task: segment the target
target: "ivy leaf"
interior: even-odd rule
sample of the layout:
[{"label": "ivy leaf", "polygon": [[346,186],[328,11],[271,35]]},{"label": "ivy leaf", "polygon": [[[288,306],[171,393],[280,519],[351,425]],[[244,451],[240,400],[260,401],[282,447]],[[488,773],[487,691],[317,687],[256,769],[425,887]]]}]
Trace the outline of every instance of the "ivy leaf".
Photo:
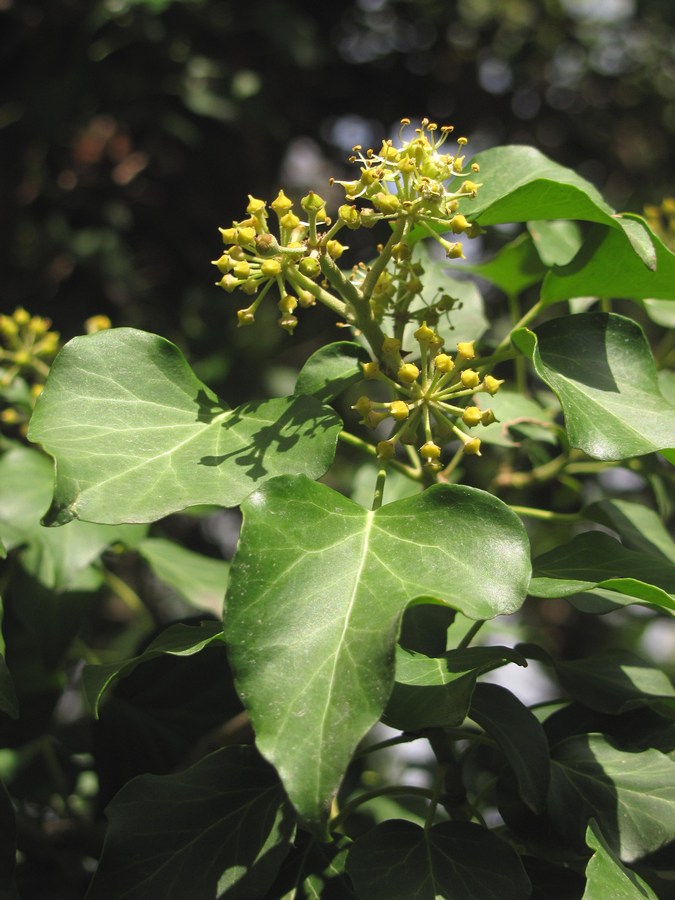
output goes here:
[{"label": "ivy leaf", "polygon": [[132,525],[116,526],[77,522],[69,529],[59,531],[43,528],[38,517],[49,507],[53,484],[53,466],[48,458],[34,449],[16,446],[0,457],[0,532],[8,548],[23,547],[20,554],[22,566],[48,588],[62,590],[97,559],[108,546],[118,542],[133,548],[145,534],[146,527]]},{"label": "ivy leaf", "polygon": [[591,818],[586,831],[586,843],[594,852],[586,867],[586,888],[581,900],[606,900],[610,897],[614,900],[659,900],[649,886],[635,873],[625,867],[606,841],[595,819]]},{"label": "ivy leaf", "polygon": [[460,725],[467,716],[478,677],[485,672],[500,666],[506,661],[522,665],[528,665],[521,655],[506,647],[477,647],[450,651],[436,658],[408,651],[398,646],[396,650],[396,669],[395,684],[384,714],[384,723],[404,731],[416,731],[431,727],[454,727]]},{"label": "ivy leaf", "polygon": [[565,265],[575,256],[583,243],[580,229],[576,223],[568,220],[554,221],[541,220],[528,222],[527,227],[542,262],[548,267]]},{"label": "ivy leaf", "polygon": [[523,233],[500,249],[494,257],[482,263],[465,265],[463,267],[491,283],[510,296],[518,295],[528,287],[542,281],[547,271],[530,234]]},{"label": "ivy leaf", "polygon": [[170,540],[152,537],[144,540],[137,547],[138,552],[149,565],[155,575],[195,607],[212,611],[219,615],[221,611],[229,570],[229,563],[223,560],[212,558],[185,548]]},{"label": "ivy leaf", "polygon": [[135,778],[122,788],[106,809],[109,825],[100,862],[86,900],[144,900],[149,897],[161,897],[167,900],[212,900],[216,897],[241,899],[263,896],[290,848],[294,831],[293,818],[273,769],[260,758],[253,748],[241,746],[217,751],[185,771],[169,775],[145,775]]},{"label": "ivy leaf", "polygon": [[530,884],[518,856],[510,846],[486,829],[472,823],[460,822],[443,822],[426,831],[414,823],[400,820],[392,820],[379,825],[355,841],[347,859],[346,868],[354,883],[358,897],[367,900],[433,900],[440,897],[460,900],[519,900],[530,895]]},{"label": "ivy leaf", "polygon": [[576,535],[571,541],[537,557],[533,563],[533,577],[530,583],[529,592],[532,596],[547,598],[568,597],[577,593],[597,588],[604,588],[634,598],[634,602],[651,604],[663,610],[675,611],[675,573],[671,563],[656,556],[628,549],[605,533],[593,531]]},{"label": "ivy leaf", "polygon": [[517,329],[511,337],[515,346],[531,359],[538,375],[557,395],[562,405],[570,444],[596,459],[619,460],[675,446],[675,410],[660,393],[654,361],[642,329],[633,320],[613,314],[588,313],[553,319],[543,324],[535,334],[527,329]]},{"label": "ivy leaf", "polygon": [[636,655],[626,650],[609,650],[586,659],[572,660],[554,660],[537,645],[524,644],[517,648],[526,656],[553,666],[564,690],[574,699],[591,709],[611,715],[620,715],[635,709],[651,707],[662,715],[675,719],[675,689],[664,672],[650,665]]},{"label": "ivy leaf", "polygon": [[71,340],[57,356],[30,423],[29,438],[41,444],[56,459],[56,482],[53,505],[45,518],[46,524],[64,524],[74,518],[108,523],[152,521],[189,506],[207,503],[234,507],[266,479],[282,472],[303,473],[313,478],[322,475],[333,460],[340,422],[336,415],[311,397],[292,397],[245,404],[232,411],[196,377],[178,348],[161,337],[122,327]]},{"label": "ivy leaf", "polygon": [[139,665],[164,654],[179,656],[188,656],[199,652],[214,641],[222,641],[222,624],[217,621],[206,620],[195,626],[179,623],[168,627],[138,656],[108,664],[85,666],[82,679],[84,694],[94,715],[98,715],[100,702],[106,690],[119,678],[129,675]]},{"label": "ivy leaf", "polygon": [[559,744],[552,752],[552,776],[548,807],[549,815],[559,831],[582,845],[588,820],[595,817],[611,849],[626,863],[633,862],[671,842],[675,833],[675,760],[654,749],[633,753],[617,749],[603,735],[576,735]]},{"label": "ivy leaf", "polygon": [[[650,299],[675,300],[675,256],[648,227],[646,223],[638,220],[631,223],[635,235],[629,235],[616,229],[600,227],[593,228],[586,238],[578,255],[567,265],[552,269],[545,277],[541,292],[541,299],[547,303],[583,296],[609,297],[637,300]],[[655,264],[647,268],[639,257],[631,251],[633,237],[639,233],[636,229],[641,229],[645,238],[654,246]]]},{"label": "ivy leaf", "polygon": [[394,682],[394,646],[402,613],[409,601],[422,596],[446,602],[471,618],[489,618],[518,609],[526,592],[530,568],[526,535],[519,520],[504,503],[483,491],[463,486],[437,485],[414,497],[388,504],[375,512],[368,511],[324,485],[299,477],[281,476],[266,483],[243,504],[244,526],[232,566],[226,603],[224,629],[240,695],[250,712],[261,753],[276,766],[293,804],[316,833],[323,836],[329,804],[357,744],[382,714]]},{"label": "ivy leaf", "polygon": [[494,739],[502,751],[517,780],[520,797],[533,812],[541,815],[545,808],[550,779],[550,767],[548,742],[543,728],[533,713],[510,691],[498,685],[480,682],[474,690],[469,716]]},{"label": "ivy leaf", "polygon": [[584,513],[585,517],[612,529],[617,533],[624,546],[631,550],[648,554],[675,563],[675,542],[656,512],[643,504],[617,499],[598,501],[585,508]]},{"label": "ivy leaf", "polygon": [[619,216],[605,201],[595,187],[572,170],[556,163],[533,147],[514,145],[491,148],[478,154],[471,162],[480,164],[480,175],[476,178],[483,184],[475,199],[462,201],[461,212],[483,225],[542,220],[577,220],[600,223],[624,232],[643,266],[655,268],[655,252],[648,235],[632,218]]},{"label": "ivy leaf", "polygon": [[293,849],[285,860],[278,877],[263,900],[355,900],[356,896],[350,879],[345,872],[345,862],[351,843],[346,837],[328,843],[320,841],[304,832],[299,832]]},{"label": "ivy leaf", "polygon": [[370,361],[370,356],[363,346],[352,342],[337,342],[323,346],[311,355],[299,372],[295,389],[295,395],[312,395],[322,403],[329,403],[353,384],[363,380],[363,374],[360,363]]}]

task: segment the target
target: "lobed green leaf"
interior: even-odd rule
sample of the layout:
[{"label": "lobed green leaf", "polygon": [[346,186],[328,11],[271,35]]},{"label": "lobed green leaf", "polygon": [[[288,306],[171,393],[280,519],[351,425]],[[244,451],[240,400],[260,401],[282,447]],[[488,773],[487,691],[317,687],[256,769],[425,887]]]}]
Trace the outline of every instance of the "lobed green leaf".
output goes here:
[{"label": "lobed green leaf", "polygon": [[149,522],[190,506],[206,503],[235,506],[266,479],[282,472],[302,473],[314,478],[323,474],[332,461],[341,424],[336,414],[311,397],[279,398],[230,409],[196,377],[178,348],[161,337],[122,327],[73,339],[59,353],[31,420],[29,438],[41,444],[56,459],[56,482],[53,504],[45,519],[46,524],[64,524],[75,517],[103,523]]},{"label": "lobed green leaf", "polygon": [[596,459],[617,460],[675,447],[675,408],[661,395],[653,358],[642,329],[633,320],[613,314],[588,313],[549,320],[534,333],[524,328],[512,333],[513,344],[531,360],[538,375],[557,394],[563,409],[570,444]]},{"label": "lobed green leaf", "polygon": [[402,614],[409,601],[421,596],[443,601],[472,618],[486,618],[515,611],[523,601],[530,572],[527,537],[519,520],[501,501],[475,488],[439,485],[371,513],[327,487],[302,477],[283,476],[269,481],[243,504],[244,522],[239,546],[232,565],[225,610],[224,630],[240,695],[250,712],[261,753],[276,766],[290,798],[302,816],[318,834],[323,835],[328,807],[357,744],[382,714],[394,682],[394,647]]},{"label": "lobed green leaf", "polygon": [[586,843],[594,852],[586,867],[586,886],[582,900],[606,900],[610,897],[614,900],[659,900],[649,886],[635,873],[625,867],[606,841],[596,821],[591,817],[586,833]]}]

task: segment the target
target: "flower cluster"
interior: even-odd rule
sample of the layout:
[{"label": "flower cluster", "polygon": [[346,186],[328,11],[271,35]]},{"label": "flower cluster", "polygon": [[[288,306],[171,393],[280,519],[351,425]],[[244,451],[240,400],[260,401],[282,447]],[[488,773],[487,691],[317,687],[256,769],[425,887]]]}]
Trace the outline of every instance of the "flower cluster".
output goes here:
[{"label": "flower cluster", "polygon": [[[325,200],[312,191],[301,199],[299,215],[282,189],[270,206],[277,219],[275,233],[270,229],[267,202],[250,196],[245,218],[220,229],[225,247],[223,254],[213,262],[222,275],[217,284],[228,292],[240,291],[254,298],[248,306],[238,311],[239,326],[254,324],[257,309],[273,286],[278,290],[279,325],[292,334],[297,324],[296,309],[323,302],[354,324],[354,301],[364,301],[372,321],[379,322],[392,307],[407,307],[422,287],[420,266],[412,261],[412,245],[419,236],[417,230],[439,242],[450,259],[464,258],[460,235],[474,237],[479,231],[459,210],[460,201],[475,197],[481,185],[469,179],[463,170],[465,138],[457,138],[458,154],[442,153],[442,148],[453,129],[424,120],[409,140],[404,138],[403,129],[411,123],[404,118],[400,148],[386,139],[378,152],[355,147],[350,161],[360,166],[359,178],[353,182],[331,181],[344,187],[347,202],[339,206],[334,222],[327,216]],[[338,232],[372,227],[383,220],[394,226],[393,237],[384,248],[380,247],[381,264],[370,267],[361,262],[348,277],[334,263],[348,248],[337,239]],[[459,184],[455,191],[447,186],[454,180]],[[478,173],[478,166],[474,163],[469,174]]]},{"label": "flower cluster", "polygon": [[[420,349],[419,365],[406,361],[398,367],[395,379],[388,376],[376,362],[362,364],[365,378],[386,384],[396,398],[387,402],[374,401],[363,395],[352,407],[362,416],[361,423],[374,428],[389,417],[393,420],[393,429],[388,438],[377,443],[377,454],[382,460],[393,457],[398,443],[418,445],[418,452],[426,467],[433,470],[441,469],[441,448],[436,439],[443,443],[452,438],[459,438],[461,453],[480,455],[481,439],[467,434],[458,423],[470,429],[478,425],[486,426],[497,421],[491,409],[482,409],[477,405],[457,406],[458,402],[480,393],[495,394],[503,382],[490,375],[483,376],[467,364],[475,358],[474,341],[458,343],[455,358],[442,351],[442,339],[424,323],[414,334]],[[400,341],[386,337],[382,352],[383,360],[400,353]]]}]

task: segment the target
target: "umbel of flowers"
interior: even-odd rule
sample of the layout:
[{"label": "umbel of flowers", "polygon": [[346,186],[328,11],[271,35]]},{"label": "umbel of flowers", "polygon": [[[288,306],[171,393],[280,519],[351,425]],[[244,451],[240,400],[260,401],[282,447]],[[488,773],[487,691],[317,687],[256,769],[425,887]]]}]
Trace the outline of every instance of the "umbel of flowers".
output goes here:
[{"label": "umbel of flowers", "polygon": [[[325,200],[312,190],[300,200],[298,209],[281,189],[271,204],[249,195],[246,217],[221,230],[225,251],[213,262],[222,275],[217,284],[229,293],[248,296],[250,303],[237,311],[239,326],[253,325],[258,308],[268,295],[276,293],[280,327],[292,334],[298,323],[297,312],[319,302],[329,307],[368,342],[375,359],[364,367],[365,378],[385,383],[393,399],[380,402],[362,396],[354,406],[367,426],[376,427],[388,417],[394,423],[389,437],[377,443],[377,454],[383,461],[395,455],[397,444],[414,445],[427,469],[441,469],[439,442],[460,438],[460,453],[480,455],[480,441],[463,430],[495,421],[493,413],[470,399],[479,393],[494,394],[502,382],[469,366],[475,355],[473,342],[459,342],[455,358],[442,351],[442,339],[424,322],[414,334],[420,352],[411,363],[398,335],[386,335],[382,325],[388,318],[399,323],[411,321],[410,306],[423,290],[423,269],[413,258],[413,244],[423,236],[438,242],[449,259],[464,259],[462,237],[474,238],[480,230],[459,211],[460,201],[475,198],[479,189],[477,164],[464,171],[466,137],[456,138],[454,152],[447,152],[452,126],[441,126],[424,119],[419,128],[410,129],[410,120],[403,119],[398,143],[385,139],[378,150],[355,147],[350,162],[358,167],[358,177],[351,181],[334,181],[344,189],[345,199],[333,220],[327,214]],[[345,273],[337,263],[348,247],[343,242],[348,232],[385,222],[389,226],[388,241],[378,246],[378,255],[372,263],[359,262]],[[427,309],[426,320],[433,324],[454,301],[445,296]]]}]

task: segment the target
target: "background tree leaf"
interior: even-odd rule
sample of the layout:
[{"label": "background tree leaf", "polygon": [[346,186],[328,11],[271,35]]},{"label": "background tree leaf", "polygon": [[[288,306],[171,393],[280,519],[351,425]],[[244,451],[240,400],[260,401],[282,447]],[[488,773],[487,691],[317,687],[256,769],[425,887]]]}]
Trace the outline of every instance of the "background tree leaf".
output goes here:
[{"label": "background tree leaf", "polygon": [[464,268],[485,279],[510,296],[518,295],[528,287],[542,281],[547,270],[530,234],[522,233],[499,250],[492,258],[477,264],[466,264]]},{"label": "background tree leaf", "polygon": [[335,342],[322,347],[310,356],[299,372],[295,388],[295,395],[311,395],[323,403],[329,403],[353,384],[362,380],[363,374],[360,363],[370,361],[370,356],[364,347],[353,342]]},{"label": "background tree leaf", "polygon": [[660,393],[654,361],[642,330],[633,320],[613,314],[588,313],[549,320],[534,333],[521,328],[511,335],[514,345],[531,359],[538,375],[557,394],[562,406],[570,444],[597,459],[616,460],[673,447],[675,443],[675,410]]},{"label": "background tree leaf", "polygon": [[659,900],[648,885],[635,873],[626,868],[607,843],[596,821],[591,817],[586,833],[586,843],[594,852],[586,867],[586,886],[582,900],[606,900],[610,897],[615,900]]},{"label": "background tree leaf", "polygon": [[582,845],[588,821],[592,815],[596,819],[611,848],[623,862],[631,863],[669,844],[675,834],[675,760],[654,749],[633,753],[617,749],[603,735],[577,735],[559,744],[552,752],[552,775],[548,807],[549,815],[560,833]]},{"label": "background tree leaf", "polygon": [[527,588],[529,565],[526,535],[519,520],[501,501],[481,491],[462,486],[434,486],[417,496],[391,503],[371,513],[327,487],[302,477],[282,476],[272,480],[243,503],[244,521],[239,547],[233,561],[225,609],[224,630],[240,694],[251,715],[260,751],[276,766],[289,796],[303,818],[322,835],[330,801],[358,742],[381,716],[392,687],[394,646],[401,616],[407,603],[420,595],[442,600],[473,618],[487,618],[519,608]]},{"label": "background tree leaf", "polygon": [[331,464],[341,424],[336,414],[311,397],[279,398],[229,409],[195,376],[177,347],[161,337],[122,327],[71,340],[58,355],[30,423],[29,439],[41,444],[56,459],[56,484],[53,505],[45,520],[50,524],[63,524],[74,517],[106,523],[148,522],[193,505],[208,503],[235,506],[265,479],[284,471],[317,477]]},{"label": "background tree leaf", "polygon": [[572,260],[582,245],[583,241],[579,227],[574,221],[564,220],[541,220],[527,222],[527,229],[542,261],[546,267],[559,266],[564,265]]},{"label": "background tree leaf", "polygon": [[504,755],[516,778],[520,797],[531,810],[538,814],[544,812],[550,780],[550,767],[548,743],[543,728],[532,712],[510,691],[498,685],[486,683],[478,683],[473,693],[469,716],[493,738]]},{"label": "background tree leaf", "polygon": [[631,236],[612,228],[594,227],[586,237],[578,255],[566,265],[553,269],[547,273],[542,286],[541,299],[547,303],[583,296],[630,299],[635,300],[652,299],[675,300],[675,256],[649,228],[643,221],[632,221],[632,228],[642,229],[654,247],[655,265],[648,268],[632,250]]},{"label": "background tree leaf", "polygon": [[416,731],[432,727],[455,727],[461,724],[467,716],[478,677],[485,672],[502,665],[506,661],[526,665],[525,659],[519,654],[507,647],[477,647],[450,651],[437,658],[411,652],[397,646],[395,683],[384,714],[384,723],[404,731]]},{"label": "background tree leaf", "polygon": [[621,543],[603,532],[591,531],[576,535],[571,541],[535,558],[533,562],[533,575],[529,588],[530,595],[540,597],[564,597],[595,588],[605,588],[633,597],[636,601],[654,605],[664,610],[675,611],[675,571],[671,563],[659,556],[654,556],[624,547]]},{"label": "background tree leaf", "polygon": [[122,896],[130,900],[163,897],[167,900],[213,900],[217,898],[247,898],[263,896],[290,848],[294,830],[293,818],[273,769],[251,747],[232,747],[215,752],[187,770],[171,775],[143,775],[129,782],[117,795],[107,809],[109,825],[100,863],[87,895],[87,900],[117,900]]},{"label": "background tree leaf", "polygon": [[530,885],[519,858],[513,849],[486,829],[472,823],[460,822],[444,822],[426,831],[412,822],[392,820],[379,825],[355,841],[347,859],[347,870],[355,885],[357,896],[363,900],[434,900],[440,897],[455,900],[520,900],[530,895]]}]

